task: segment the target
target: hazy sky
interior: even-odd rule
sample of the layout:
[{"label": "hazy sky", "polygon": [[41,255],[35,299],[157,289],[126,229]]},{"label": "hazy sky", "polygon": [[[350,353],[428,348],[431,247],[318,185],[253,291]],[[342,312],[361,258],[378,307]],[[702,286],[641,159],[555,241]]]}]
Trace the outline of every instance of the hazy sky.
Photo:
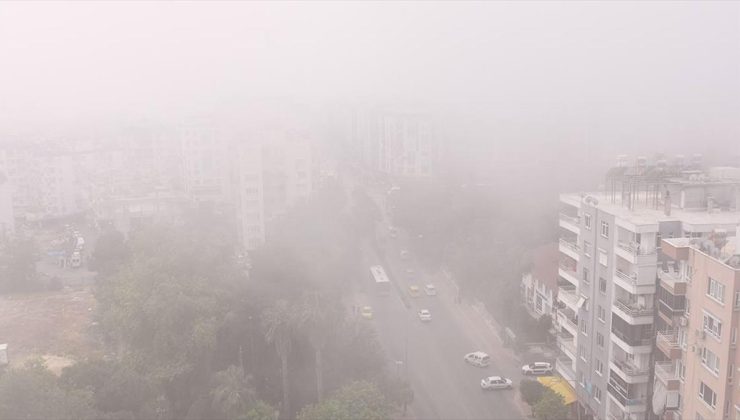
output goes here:
[{"label": "hazy sky", "polygon": [[456,116],[482,125],[498,125],[508,133],[530,138],[556,133],[564,137],[590,131],[610,141],[686,142],[703,138],[740,149],[740,91],[740,2],[580,2],[362,3],[257,2],[149,3],[141,1],[53,3],[0,3],[0,124],[6,127],[29,122],[78,121],[88,118],[169,114],[207,110],[215,106],[238,107],[240,103],[263,97],[285,97],[311,102],[377,101],[443,105],[455,110]]}]

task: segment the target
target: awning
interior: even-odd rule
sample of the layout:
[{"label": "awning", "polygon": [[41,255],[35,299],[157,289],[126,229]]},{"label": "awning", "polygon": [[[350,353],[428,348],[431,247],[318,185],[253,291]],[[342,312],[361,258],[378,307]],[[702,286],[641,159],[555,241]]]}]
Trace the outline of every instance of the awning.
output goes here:
[{"label": "awning", "polygon": [[586,298],[582,296],[581,296],[578,301],[576,307],[577,305],[577,309],[582,309],[582,308],[586,301]]},{"label": "awning", "polygon": [[577,395],[576,397],[575,391],[567,381],[562,378],[554,376],[541,376],[536,379],[543,385],[563,397],[565,406],[571,404],[577,400]]}]

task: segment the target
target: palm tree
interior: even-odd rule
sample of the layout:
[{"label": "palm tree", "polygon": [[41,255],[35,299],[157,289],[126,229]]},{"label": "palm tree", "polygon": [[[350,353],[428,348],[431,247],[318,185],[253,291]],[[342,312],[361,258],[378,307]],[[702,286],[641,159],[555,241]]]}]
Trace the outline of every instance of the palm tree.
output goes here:
[{"label": "palm tree", "polygon": [[216,373],[214,379],[214,383],[211,393],[213,409],[225,415],[228,420],[236,419],[246,411],[248,407],[256,401],[256,397],[254,389],[251,385],[251,376],[245,376],[243,369],[233,365],[224,370]]},{"label": "palm tree", "polygon": [[326,294],[318,292],[314,292],[305,295],[301,307],[299,324],[307,330],[310,341],[315,353],[315,369],[317,397],[318,401],[322,400],[324,395],[323,382],[323,352],[329,335],[339,323],[341,312],[335,303],[337,301],[327,298]]},{"label": "palm tree", "polygon": [[268,343],[274,344],[277,353],[281,360],[282,390],[283,394],[282,409],[279,411],[285,416],[289,416],[290,401],[288,377],[288,357],[292,347],[292,338],[295,328],[295,318],[293,310],[286,300],[281,299],[277,301],[270,307],[265,310],[262,316],[262,321],[265,332],[265,338]]}]

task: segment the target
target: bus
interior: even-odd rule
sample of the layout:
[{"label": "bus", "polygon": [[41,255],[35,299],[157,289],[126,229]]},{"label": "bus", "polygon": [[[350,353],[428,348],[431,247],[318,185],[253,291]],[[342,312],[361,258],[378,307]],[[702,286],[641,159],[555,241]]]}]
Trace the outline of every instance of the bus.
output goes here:
[{"label": "bus", "polygon": [[378,265],[370,266],[371,279],[375,285],[376,293],[380,296],[388,296],[391,291],[391,284],[382,266]]}]

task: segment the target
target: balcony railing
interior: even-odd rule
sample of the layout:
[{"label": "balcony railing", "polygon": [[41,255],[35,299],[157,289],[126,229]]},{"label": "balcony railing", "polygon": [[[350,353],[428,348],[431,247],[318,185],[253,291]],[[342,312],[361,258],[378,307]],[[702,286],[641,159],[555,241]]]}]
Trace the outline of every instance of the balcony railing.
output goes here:
[{"label": "balcony railing", "polygon": [[616,269],[616,273],[618,277],[633,284],[637,284],[637,275],[633,273],[634,274],[628,274],[619,269]]},{"label": "balcony railing", "polygon": [[559,268],[564,271],[568,273],[574,277],[577,278],[577,274],[575,270],[575,267],[569,265],[562,262],[559,262]]},{"label": "balcony railing", "polygon": [[633,303],[625,302],[619,299],[614,300],[614,305],[625,313],[634,317],[645,316],[649,316],[653,314],[653,308],[648,308],[640,307]]},{"label": "balcony railing", "polygon": [[580,251],[580,247],[575,243],[561,238],[559,241],[560,245],[561,245],[577,253]]},{"label": "balcony railing", "polygon": [[626,336],[623,332],[615,328],[612,328],[612,333],[618,338],[626,343],[631,346],[647,346],[652,344],[654,338],[640,337],[635,338]]},{"label": "balcony railing", "polygon": [[556,370],[560,371],[563,376],[565,376],[565,380],[571,381],[575,380],[576,376],[571,366],[571,360],[567,358],[556,358],[555,364]]},{"label": "balcony railing", "polygon": [[666,384],[673,380],[678,380],[679,378],[677,367],[675,362],[655,362],[655,375]]},{"label": "balcony railing", "polygon": [[557,318],[559,322],[560,322],[562,326],[563,324],[569,326],[577,331],[578,326],[577,324],[577,320],[573,319],[572,319],[564,312],[558,309],[557,314]]},{"label": "balcony railing", "polygon": [[558,299],[567,305],[572,306],[570,307],[576,306],[577,302],[578,302],[578,298],[575,292],[575,288],[573,287],[565,288],[567,287],[560,287],[558,290]]},{"label": "balcony railing", "polygon": [[580,218],[578,217],[570,216],[566,214],[562,213],[559,213],[559,216],[560,220],[573,224],[577,226],[580,224]]},{"label": "balcony railing", "polygon": [[624,406],[628,406],[641,405],[645,404],[646,400],[644,397],[639,397],[629,396],[622,387],[610,380],[608,384],[608,392]]},{"label": "balcony railing", "polygon": [[629,362],[622,360],[614,360],[613,363],[622,371],[626,374],[630,376],[636,376],[645,375],[648,373],[648,369],[639,367]]},{"label": "balcony railing", "polygon": [[658,331],[657,334],[656,343],[663,346],[668,349],[676,349],[680,348],[680,344],[678,338],[678,334],[676,330],[668,330],[664,331]]},{"label": "balcony railing", "polygon": [[646,250],[640,249],[639,244],[635,243],[630,243],[619,241],[617,245],[620,248],[636,256],[649,255],[653,255],[656,253],[656,249]]},{"label": "balcony railing", "polygon": [[561,349],[568,352],[575,357],[576,353],[576,349],[574,345],[573,336],[567,336],[562,334],[558,334],[557,338],[557,342]]}]

